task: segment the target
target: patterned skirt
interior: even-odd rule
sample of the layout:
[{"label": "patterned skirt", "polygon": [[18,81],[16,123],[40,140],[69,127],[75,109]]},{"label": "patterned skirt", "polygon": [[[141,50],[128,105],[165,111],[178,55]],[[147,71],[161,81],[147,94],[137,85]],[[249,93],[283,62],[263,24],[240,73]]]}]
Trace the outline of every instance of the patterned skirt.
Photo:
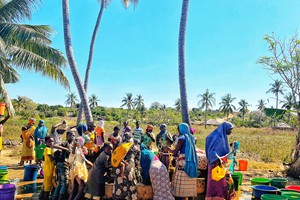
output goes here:
[{"label": "patterned skirt", "polygon": [[166,167],[161,161],[157,160],[153,160],[152,164],[151,165],[149,173],[150,175],[150,179],[152,184],[153,196],[153,200],[174,200],[174,198],[171,192],[170,187],[170,183],[168,171]]}]

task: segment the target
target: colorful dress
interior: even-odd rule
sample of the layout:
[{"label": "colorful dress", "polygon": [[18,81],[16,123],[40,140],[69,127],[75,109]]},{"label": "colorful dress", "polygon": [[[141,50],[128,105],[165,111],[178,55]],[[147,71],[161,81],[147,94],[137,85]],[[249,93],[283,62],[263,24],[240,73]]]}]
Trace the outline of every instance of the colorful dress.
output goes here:
[{"label": "colorful dress", "polygon": [[23,140],[22,147],[22,152],[21,161],[34,160],[35,158],[34,144],[33,135],[35,130],[35,126],[31,126],[29,129],[22,131],[22,136]]},{"label": "colorful dress", "polygon": [[114,168],[115,170],[114,186],[113,191],[113,198],[116,199],[136,200],[137,198],[137,189],[136,185],[137,183],[136,168],[139,164],[140,160],[140,149],[138,145],[132,145],[130,149],[127,153],[124,159],[128,164],[125,168],[124,172],[125,176],[123,178],[121,175],[121,166]]},{"label": "colorful dress", "polygon": [[70,167],[70,177],[73,183],[75,177],[77,176],[85,182],[87,181],[88,175],[88,171],[86,165],[85,158],[83,154],[82,150],[77,148],[75,154],[70,154],[69,156],[69,160],[68,160]]}]

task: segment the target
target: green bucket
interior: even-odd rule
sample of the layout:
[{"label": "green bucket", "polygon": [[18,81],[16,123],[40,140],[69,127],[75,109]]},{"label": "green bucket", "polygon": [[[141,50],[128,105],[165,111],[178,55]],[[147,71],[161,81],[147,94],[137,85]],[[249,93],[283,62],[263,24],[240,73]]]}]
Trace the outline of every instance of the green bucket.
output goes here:
[{"label": "green bucket", "polygon": [[286,184],[287,186],[288,180],[284,178],[273,178],[270,180],[271,186],[274,186],[280,189],[281,188],[285,188]]},{"label": "green bucket", "polygon": [[10,184],[10,181],[0,181],[0,185],[5,184]]},{"label": "green bucket", "polygon": [[239,176],[239,185],[242,185],[243,178],[243,174],[239,172],[235,172],[231,175],[234,176]]},{"label": "green bucket", "polygon": [[1,170],[0,168],[0,181],[8,181],[8,170]]},{"label": "green bucket", "polygon": [[264,194],[261,196],[261,200],[288,200],[288,198],[284,196],[273,194]]},{"label": "green bucket", "polygon": [[239,182],[240,176],[237,175],[237,176],[232,175],[232,177],[234,184],[235,191],[238,191],[239,187]]},{"label": "green bucket", "polygon": [[251,178],[250,180],[252,185],[269,185],[270,181],[269,179],[265,178]]}]

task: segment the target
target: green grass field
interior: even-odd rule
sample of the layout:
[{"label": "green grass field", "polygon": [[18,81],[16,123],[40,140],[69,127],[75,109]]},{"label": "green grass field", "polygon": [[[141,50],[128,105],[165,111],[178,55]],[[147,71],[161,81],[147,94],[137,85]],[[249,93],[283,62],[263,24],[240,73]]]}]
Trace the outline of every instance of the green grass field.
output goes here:
[{"label": "green grass field", "polygon": [[[232,133],[229,137],[229,142],[239,141],[241,146],[241,151],[237,154],[237,158],[244,158],[255,161],[262,161],[267,163],[274,162],[286,162],[290,161],[289,156],[291,149],[294,145],[296,136],[296,132],[289,131],[285,131],[273,130],[269,128],[235,128]],[[14,119],[9,119],[6,123],[4,127],[3,141],[9,139],[16,141],[20,141],[21,127],[27,124],[27,120],[23,120],[16,117],[12,118]],[[207,135],[213,131],[217,127],[210,127],[208,126],[206,130],[203,126],[193,126],[196,129],[197,145],[199,148],[204,149],[205,145],[205,139]],[[50,130],[53,125],[60,122],[63,118],[47,118],[45,121],[50,133]],[[106,135],[113,131],[113,127],[119,124],[118,122],[105,122]],[[168,131],[173,134],[177,133],[177,127],[175,126],[168,127]],[[70,119],[65,118],[71,126],[76,124],[76,118]],[[155,127],[154,132],[155,134],[159,133],[159,127]],[[142,124],[141,128],[145,129],[147,124]],[[133,129],[134,125],[134,122],[130,122],[130,125]]]}]

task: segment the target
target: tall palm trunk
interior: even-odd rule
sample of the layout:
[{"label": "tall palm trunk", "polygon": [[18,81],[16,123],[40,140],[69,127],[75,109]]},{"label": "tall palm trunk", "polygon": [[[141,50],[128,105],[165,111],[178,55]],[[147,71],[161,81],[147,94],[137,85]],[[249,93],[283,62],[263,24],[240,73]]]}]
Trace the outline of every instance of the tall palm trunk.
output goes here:
[{"label": "tall palm trunk", "polygon": [[208,110],[206,105],[205,110],[205,128],[206,130],[207,122],[207,110]]},{"label": "tall palm trunk", "polygon": [[186,86],[185,69],[185,43],[186,27],[188,10],[189,0],[183,0],[182,2],[182,6],[180,24],[179,34],[178,45],[178,59],[179,63],[178,69],[179,73],[179,77],[180,95],[181,103],[182,121],[190,125],[190,119],[188,109],[188,102]]},{"label": "tall palm trunk", "polygon": [[7,105],[11,115],[13,116],[15,115],[15,111],[12,104],[11,100],[6,89],[4,81],[1,74],[0,75],[0,90],[3,94],[4,100]]},{"label": "tall palm trunk", "polygon": [[93,121],[93,118],[90,109],[88,105],[88,101],[86,93],[84,88],[78,71],[76,62],[74,57],[71,40],[70,22],[69,15],[69,0],[62,0],[63,17],[64,37],[65,46],[67,58],[69,62],[70,67],[76,86],[82,103],[84,108],[84,112],[86,119],[87,123]]},{"label": "tall palm trunk", "polygon": [[[94,50],[94,45],[96,40],[97,34],[100,24],[103,12],[105,5],[105,4],[104,0],[101,0],[101,5],[100,9],[95,26],[92,37],[90,46],[88,62],[86,70],[85,78],[84,83],[84,88],[87,94],[87,92],[88,84],[90,71],[92,63],[93,56]],[[77,124],[78,122],[79,124],[82,119],[82,111],[83,113],[82,102],[80,105],[78,114],[77,119]]]}]

